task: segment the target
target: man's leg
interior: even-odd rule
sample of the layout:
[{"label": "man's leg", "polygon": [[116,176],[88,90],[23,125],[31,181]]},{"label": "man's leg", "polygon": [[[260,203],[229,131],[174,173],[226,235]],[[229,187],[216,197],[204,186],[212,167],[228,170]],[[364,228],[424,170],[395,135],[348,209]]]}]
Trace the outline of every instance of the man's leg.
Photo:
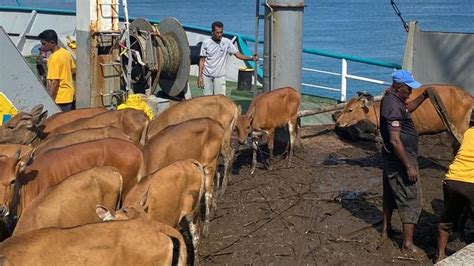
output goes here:
[{"label": "man's leg", "polygon": [[226,95],[226,78],[225,76],[223,77],[215,78],[214,81],[214,94],[216,95],[220,94],[221,95]]},{"label": "man's leg", "polygon": [[473,190],[466,187],[470,186],[474,188],[472,184],[462,182],[454,181],[450,181],[448,180],[443,182],[444,210],[439,222],[438,229],[438,252],[436,260],[439,261],[445,258],[446,256],[445,252],[449,237],[449,236],[452,231],[453,227],[453,223],[458,220],[467,202],[472,195]]},{"label": "man's leg", "polygon": [[388,238],[388,232],[391,228],[391,219],[393,211],[393,209],[391,209],[384,207],[383,210],[383,222],[382,237],[387,238]]},{"label": "man's leg", "polygon": [[451,227],[449,224],[445,223],[439,223],[438,228],[438,247],[437,245],[438,251],[436,261],[437,262],[443,260],[446,256],[445,252],[449,237],[451,229],[452,229],[452,224],[451,222]]},{"label": "man's leg", "polygon": [[[403,226],[403,237],[402,252],[415,259],[423,259],[424,255],[422,251],[414,245],[413,238],[415,226],[418,222],[422,209],[422,200],[421,181],[419,177],[417,182],[410,181],[403,166],[400,170],[395,183],[391,184],[393,188],[397,205],[399,209],[400,216]],[[416,154],[409,154],[410,162],[418,169],[418,165]]]},{"label": "man's leg", "polygon": [[203,94],[206,95],[214,95],[214,78],[203,75],[203,79],[204,85]]},{"label": "man's leg", "polygon": [[391,162],[384,159],[383,183],[383,221],[382,238],[388,238],[388,233],[391,228],[391,221],[393,210],[397,207],[391,185],[390,184],[390,179],[394,179],[398,173],[399,163],[395,162]]},{"label": "man's leg", "polygon": [[413,239],[415,224],[409,223],[403,223],[403,240],[402,249],[411,250],[415,248],[417,247],[413,244]]}]

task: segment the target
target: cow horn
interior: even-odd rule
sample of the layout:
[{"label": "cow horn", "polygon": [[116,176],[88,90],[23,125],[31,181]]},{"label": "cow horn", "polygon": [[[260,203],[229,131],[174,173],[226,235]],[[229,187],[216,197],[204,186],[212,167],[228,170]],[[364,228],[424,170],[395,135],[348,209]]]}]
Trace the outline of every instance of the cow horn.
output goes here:
[{"label": "cow horn", "polygon": [[21,154],[21,150],[19,147],[15,153],[14,157],[17,162],[18,162],[19,159]]},{"label": "cow horn", "polygon": [[358,91],[357,93],[358,97],[364,97],[370,99],[368,100],[372,100],[374,98],[373,95],[366,91]]}]

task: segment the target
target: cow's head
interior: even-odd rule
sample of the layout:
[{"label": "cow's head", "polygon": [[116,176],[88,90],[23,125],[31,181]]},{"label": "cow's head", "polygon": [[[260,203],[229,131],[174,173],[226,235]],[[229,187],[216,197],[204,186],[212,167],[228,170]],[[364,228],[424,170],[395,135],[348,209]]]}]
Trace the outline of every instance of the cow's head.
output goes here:
[{"label": "cow's head", "polygon": [[249,135],[252,131],[252,123],[255,116],[256,110],[254,106],[250,111],[243,115],[240,115],[238,118],[235,126],[237,131],[238,140],[241,145],[245,145],[247,141],[247,139]]},{"label": "cow's head", "polygon": [[103,221],[126,220],[146,215],[147,209],[146,203],[148,198],[148,188],[140,197],[138,202],[129,206],[121,208],[120,210],[116,211],[111,210],[105,206],[99,205],[96,206],[96,213],[101,220]]},{"label": "cow's head", "polygon": [[47,111],[43,111],[43,105],[39,105],[34,107],[31,112],[21,112],[17,114],[0,128],[0,143],[10,143],[27,145],[33,142],[35,139],[44,137],[44,134],[40,128],[47,116]]},{"label": "cow's head", "polygon": [[[339,112],[332,117],[336,119],[335,123],[336,128],[341,127],[348,127],[354,125],[363,120],[369,120],[373,117],[376,117],[370,112],[374,112],[374,108],[372,108],[373,102],[373,96],[365,92],[358,92],[358,96],[351,99],[347,103],[343,110]],[[376,125],[377,121],[371,121]]]},{"label": "cow's head", "polygon": [[16,179],[19,172],[24,170],[25,163],[20,160],[20,150],[18,150],[14,156],[15,157],[0,156],[0,219],[4,219],[10,213],[10,209],[9,209],[13,199]]}]

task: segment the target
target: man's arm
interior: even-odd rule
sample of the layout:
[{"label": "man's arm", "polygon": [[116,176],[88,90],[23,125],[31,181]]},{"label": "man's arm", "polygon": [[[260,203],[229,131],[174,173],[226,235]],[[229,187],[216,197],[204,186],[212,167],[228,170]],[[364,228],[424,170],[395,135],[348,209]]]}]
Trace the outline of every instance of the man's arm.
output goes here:
[{"label": "man's arm", "polygon": [[47,88],[48,86],[48,92],[53,99],[54,100],[55,100],[58,92],[59,84],[59,79],[48,79]]},{"label": "man's arm", "polygon": [[426,90],[415,99],[414,100],[407,103],[407,108],[410,113],[417,109],[422,102],[426,99],[428,98],[428,90],[432,88],[427,88]]},{"label": "man's arm", "polygon": [[400,130],[392,129],[393,130],[389,130],[389,132],[390,142],[393,148],[395,155],[398,157],[405,167],[407,172],[408,177],[410,181],[415,182],[417,181],[418,172],[416,168],[413,166],[403,145],[400,138]]},{"label": "man's arm", "polygon": [[234,54],[238,59],[242,60],[247,61],[253,60],[251,61],[256,61],[260,58],[259,57],[258,55],[253,55],[250,57],[248,57],[244,55],[239,52],[237,52]]},{"label": "man's arm", "polygon": [[197,84],[199,88],[204,88],[203,74],[205,59],[206,58],[201,56],[199,60],[199,65],[198,63],[199,68],[198,75],[198,79]]}]

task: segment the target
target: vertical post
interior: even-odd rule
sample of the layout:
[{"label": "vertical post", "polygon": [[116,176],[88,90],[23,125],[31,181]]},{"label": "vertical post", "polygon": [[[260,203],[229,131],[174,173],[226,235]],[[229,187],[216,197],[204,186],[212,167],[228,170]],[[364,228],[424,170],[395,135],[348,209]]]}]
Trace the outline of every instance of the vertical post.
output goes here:
[{"label": "vertical post", "polygon": [[[254,54],[258,54],[259,32],[259,25],[260,13],[259,8],[260,4],[260,0],[256,0],[256,6],[255,25],[255,41]],[[254,71],[253,75],[254,79],[254,83],[253,85],[252,92],[254,97],[256,96],[257,84],[257,77],[258,65],[258,61],[255,61],[254,64]]]},{"label": "vertical post", "polygon": [[91,40],[90,31],[90,26],[92,22],[97,20],[97,6],[95,0],[78,0],[76,3],[76,40],[77,44],[76,57],[76,63],[77,67],[76,72],[76,105],[78,108],[89,107],[91,106],[91,74],[92,70],[91,55],[91,48],[90,44]]},{"label": "vertical post", "polygon": [[127,92],[129,93],[133,92],[131,85],[131,80],[132,60],[131,47],[130,43],[129,24],[128,11],[127,0],[123,0],[122,2],[123,6],[123,9],[125,20],[124,24],[125,28],[124,38],[125,38],[128,59],[127,70],[127,81],[126,79]]},{"label": "vertical post", "polygon": [[342,102],[346,101],[347,82],[347,61],[346,59],[342,59],[341,79],[341,88],[340,101]]},{"label": "vertical post", "polygon": [[287,86],[290,86],[299,91],[301,90],[302,70],[302,64],[303,14],[305,5],[303,0],[266,0],[265,17],[265,32],[264,59],[271,61],[268,63],[264,62],[264,90],[270,90]]}]

